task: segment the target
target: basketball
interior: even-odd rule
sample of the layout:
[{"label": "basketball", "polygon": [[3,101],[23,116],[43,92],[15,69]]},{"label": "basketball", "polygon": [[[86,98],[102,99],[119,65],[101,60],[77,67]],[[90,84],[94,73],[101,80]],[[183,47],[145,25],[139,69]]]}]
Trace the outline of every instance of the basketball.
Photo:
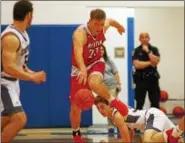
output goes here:
[{"label": "basketball", "polygon": [[166,91],[162,90],[161,92],[160,99],[161,102],[166,102],[168,99],[168,93]]},{"label": "basketball", "polygon": [[165,108],[161,106],[160,105],[160,110],[166,114],[167,112]]},{"label": "basketball", "polygon": [[82,110],[87,110],[91,108],[94,103],[94,98],[93,94],[90,90],[86,89],[82,89],[78,91],[77,92],[74,98],[75,104]]},{"label": "basketball", "polygon": [[179,118],[183,117],[185,112],[184,110],[185,109],[179,106],[175,106],[177,107],[174,107],[173,111],[173,115],[178,118]]}]

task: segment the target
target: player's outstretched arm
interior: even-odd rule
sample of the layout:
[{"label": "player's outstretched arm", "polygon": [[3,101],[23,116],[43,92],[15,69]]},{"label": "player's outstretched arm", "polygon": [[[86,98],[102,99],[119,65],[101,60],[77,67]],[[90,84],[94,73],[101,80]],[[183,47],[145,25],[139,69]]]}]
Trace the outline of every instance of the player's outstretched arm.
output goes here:
[{"label": "player's outstretched arm", "polygon": [[[117,127],[118,127],[121,137],[121,139],[108,139],[108,142],[115,143],[131,143],[131,139],[129,130],[124,120],[124,118],[118,111],[114,116],[114,122]],[[100,143],[107,143],[107,141],[103,140],[101,140]]]},{"label": "player's outstretched arm", "polygon": [[130,129],[129,128],[130,138],[131,142],[132,142],[134,137],[135,131],[136,130]]},{"label": "player's outstretched arm", "polygon": [[118,112],[114,115],[114,122],[115,124],[118,128],[121,136],[121,141],[123,142],[127,142],[127,143],[131,142],[131,139],[129,130],[126,124],[123,116]]},{"label": "player's outstretched arm", "polygon": [[125,32],[125,28],[118,22],[116,20],[112,19],[111,20],[110,18],[106,20],[104,26],[104,32],[106,32],[110,26],[111,26],[117,29],[120,34],[123,35],[121,34]]}]

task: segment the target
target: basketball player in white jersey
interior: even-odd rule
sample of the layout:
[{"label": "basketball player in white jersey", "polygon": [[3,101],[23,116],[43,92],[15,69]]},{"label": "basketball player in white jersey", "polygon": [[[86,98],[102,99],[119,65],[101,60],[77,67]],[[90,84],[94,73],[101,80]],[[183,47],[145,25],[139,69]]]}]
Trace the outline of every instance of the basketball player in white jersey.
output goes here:
[{"label": "basketball player in white jersey", "polygon": [[[158,142],[178,143],[180,138],[179,137],[182,133],[184,130],[183,125],[184,127],[184,116],[181,120],[177,126],[179,126],[178,130],[180,130],[179,132],[176,130],[171,130],[172,128],[177,129],[175,126],[161,110],[155,108],[151,108],[147,110],[136,110],[132,108],[129,108],[129,112],[127,117],[123,117],[117,110],[110,107],[108,101],[99,96],[97,96],[95,100],[95,104],[100,113],[105,117],[107,117],[111,119],[115,126],[117,126],[120,132],[121,138],[120,142],[125,142],[125,140],[123,139],[130,137],[130,141],[131,143],[133,138],[134,132],[134,130],[139,130],[144,132],[143,137],[143,142],[146,143],[152,142],[160,143]],[[126,129],[125,124],[129,129],[129,133]],[[173,131],[176,136],[172,136],[172,131]]]},{"label": "basketball player in white jersey", "polygon": [[1,79],[1,98],[0,102],[1,118],[1,142],[11,142],[18,132],[25,126],[27,119],[26,115],[22,107],[19,96],[20,96],[19,80],[31,81],[38,84],[46,81],[46,76],[44,71],[36,72],[29,69],[26,65],[27,59],[28,61],[29,47],[30,41],[26,29],[31,25],[33,9],[31,1],[26,0],[20,0],[14,4],[13,11],[13,24],[9,25],[1,34]]}]

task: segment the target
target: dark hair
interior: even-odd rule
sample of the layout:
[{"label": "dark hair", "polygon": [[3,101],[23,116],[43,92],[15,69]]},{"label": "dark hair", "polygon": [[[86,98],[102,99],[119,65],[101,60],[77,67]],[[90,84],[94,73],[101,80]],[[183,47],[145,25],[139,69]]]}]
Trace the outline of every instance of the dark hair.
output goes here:
[{"label": "dark hair", "polygon": [[100,96],[97,96],[95,99],[94,104],[97,105],[99,103],[103,103],[107,105],[109,105],[109,104],[108,100],[105,99]]},{"label": "dark hair", "polygon": [[106,48],[103,44],[102,46],[104,51],[103,57],[105,61],[106,63],[108,59],[107,50],[106,52]]},{"label": "dark hair", "polygon": [[14,4],[13,11],[13,19],[19,21],[23,21],[28,13],[31,12],[33,12],[33,8],[32,3],[28,0],[20,0]]},{"label": "dark hair", "polygon": [[101,20],[105,20],[106,18],[106,14],[103,10],[99,9],[95,9],[91,11],[90,16],[91,19]]}]

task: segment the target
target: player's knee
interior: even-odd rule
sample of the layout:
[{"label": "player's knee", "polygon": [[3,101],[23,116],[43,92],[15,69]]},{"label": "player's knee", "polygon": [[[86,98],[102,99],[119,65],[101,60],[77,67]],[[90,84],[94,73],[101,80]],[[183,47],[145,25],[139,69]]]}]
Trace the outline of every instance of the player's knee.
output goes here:
[{"label": "player's knee", "polygon": [[14,114],[11,118],[11,121],[16,123],[17,130],[19,130],[25,127],[25,126],[27,122],[27,117],[25,113],[23,112],[18,113]]},{"label": "player's knee", "polygon": [[99,75],[94,75],[90,76],[90,78],[88,80],[89,87],[92,89],[97,87],[97,86],[103,82],[102,77]]},{"label": "player's knee", "polygon": [[81,111],[79,107],[74,104],[72,104],[71,107],[70,113],[74,115],[78,115],[81,114]]}]

